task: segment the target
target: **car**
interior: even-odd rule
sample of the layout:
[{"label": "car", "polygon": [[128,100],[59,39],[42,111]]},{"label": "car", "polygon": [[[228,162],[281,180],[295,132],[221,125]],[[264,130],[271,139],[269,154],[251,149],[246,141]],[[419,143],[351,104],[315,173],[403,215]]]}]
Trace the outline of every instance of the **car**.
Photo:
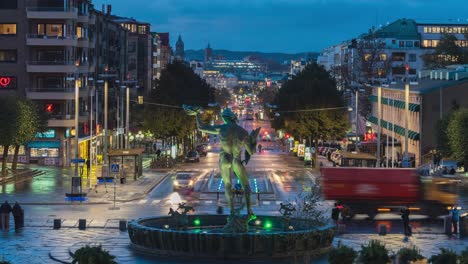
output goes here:
[{"label": "car", "polygon": [[176,191],[180,189],[184,189],[193,190],[194,188],[194,180],[191,173],[177,173],[173,182],[173,187],[174,191]]},{"label": "car", "polygon": [[197,145],[195,149],[196,151],[197,152],[198,152],[200,156],[207,156],[208,150],[208,145],[206,144],[199,144],[201,145]]},{"label": "car", "polygon": [[197,151],[193,150],[191,151],[189,151],[186,156],[186,161],[191,162],[200,162],[200,156]]}]

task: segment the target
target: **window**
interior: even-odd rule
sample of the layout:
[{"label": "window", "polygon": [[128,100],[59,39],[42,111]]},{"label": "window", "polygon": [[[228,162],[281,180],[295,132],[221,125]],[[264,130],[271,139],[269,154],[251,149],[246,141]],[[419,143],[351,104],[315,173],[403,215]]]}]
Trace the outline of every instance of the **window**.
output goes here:
[{"label": "window", "polygon": [[63,36],[64,29],[64,25],[60,24],[38,24],[37,27],[37,34],[40,35],[52,36],[54,37]]},{"label": "window", "polygon": [[405,53],[395,52],[393,53],[392,54],[392,61],[405,61]]},{"label": "window", "polygon": [[370,54],[364,54],[364,59],[365,61],[369,61],[372,57],[372,55]]},{"label": "window", "polygon": [[405,43],[405,47],[413,47],[413,41],[406,41]]},{"label": "window", "polygon": [[15,63],[17,60],[17,51],[15,50],[0,50],[0,63]]},{"label": "window", "polygon": [[6,1],[0,1],[0,9],[17,9],[17,0],[8,0]]},{"label": "window", "polygon": [[76,34],[78,38],[83,38],[83,28],[81,26],[77,26],[79,27],[76,27]]},{"label": "window", "polygon": [[147,33],[147,29],[146,26],[138,26],[138,34],[142,35]]},{"label": "window", "polygon": [[4,23],[6,24],[0,24],[0,35],[16,35],[16,29],[17,25],[15,24],[8,24]]},{"label": "window", "polygon": [[414,43],[414,47],[419,47],[420,46],[420,42],[419,41],[415,41]]},{"label": "window", "polygon": [[394,38],[392,41],[392,44],[396,44],[396,40]]},{"label": "window", "polygon": [[416,54],[409,54],[409,61],[411,62],[415,62],[416,60]]},{"label": "window", "polygon": [[387,59],[387,54],[383,53],[379,54],[379,60],[382,61],[386,61]]},{"label": "window", "polygon": [[399,47],[404,47],[404,41],[399,41]]},{"label": "window", "polygon": [[30,151],[30,156],[33,157],[37,158],[38,157],[59,157],[59,149],[57,148],[31,148]]}]

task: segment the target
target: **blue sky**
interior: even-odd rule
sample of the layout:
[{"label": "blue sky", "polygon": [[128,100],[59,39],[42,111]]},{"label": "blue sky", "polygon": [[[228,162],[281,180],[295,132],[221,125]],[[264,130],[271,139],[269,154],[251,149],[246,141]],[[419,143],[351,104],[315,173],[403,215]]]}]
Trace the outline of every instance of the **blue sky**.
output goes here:
[{"label": "blue sky", "polygon": [[171,32],[171,43],[175,44],[178,34],[182,35],[186,49],[200,49],[206,47],[208,41],[213,48],[246,51],[285,52],[291,53],[309,51],[319,51],[323,48],[367,31],[370,27],[382,25],[400,18],[413,18],[419,21],[437,21],[446,22],[459,19],[467,21],[468,17],[468,5],[465,0],[303,0],[117,0],[92,0],[96,8],[100,10],[102,4],[112,4],[112,12],[117,15],[132,17],[152,24],[152,31]]}]

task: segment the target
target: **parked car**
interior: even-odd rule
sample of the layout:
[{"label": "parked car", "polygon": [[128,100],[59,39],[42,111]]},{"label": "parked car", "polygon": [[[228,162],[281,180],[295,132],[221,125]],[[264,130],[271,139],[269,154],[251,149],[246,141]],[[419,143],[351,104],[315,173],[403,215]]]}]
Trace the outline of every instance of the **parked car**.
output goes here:
[{"label": "parked car", "polygon": [[189,162],[200,162],[200,156],[197,151],[193,150],[191,151],[189,151],[186,156],[186,161]]},{"label": "parked car", "polygon": [[186,189],[193,190],[194,188],[194,180],[191,173],[177,173],[175,178],[173,182],[173,187],[174,191],[176,191],[180,189]]}]

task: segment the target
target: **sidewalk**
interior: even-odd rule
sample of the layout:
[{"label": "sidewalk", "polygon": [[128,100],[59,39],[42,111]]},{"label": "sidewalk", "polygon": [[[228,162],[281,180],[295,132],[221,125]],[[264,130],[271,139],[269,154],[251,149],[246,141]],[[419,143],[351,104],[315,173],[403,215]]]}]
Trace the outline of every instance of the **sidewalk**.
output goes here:
[{"label": "sidewalk", "polygon": [[135,181],[131,181],[124,184],[119,183],[121,182],[113,183],[98,183],[94,188],[90,189],[87,196],[88,198],[88,203],[92,203],[107,202],[109,203],[114,201],[114,187],[115,189],[115,202],[127,202],[144,198],[148,193],[167,177],[172,173],[169,171],[145,171],[142,176]]}]

